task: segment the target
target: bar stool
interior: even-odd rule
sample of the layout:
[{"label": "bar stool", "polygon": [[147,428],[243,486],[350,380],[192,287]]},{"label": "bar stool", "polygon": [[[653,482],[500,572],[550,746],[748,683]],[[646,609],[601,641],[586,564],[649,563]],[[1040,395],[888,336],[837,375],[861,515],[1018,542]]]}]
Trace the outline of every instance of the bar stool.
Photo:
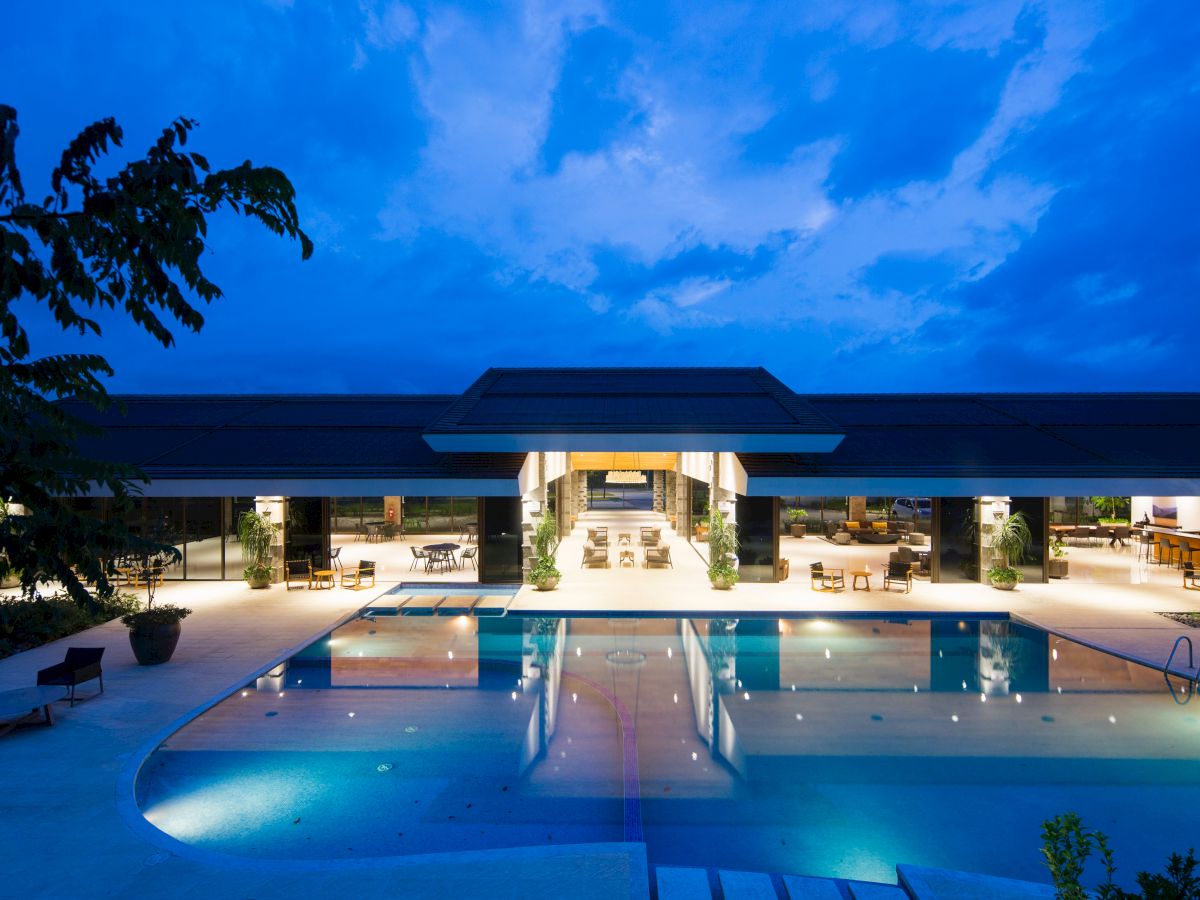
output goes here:
[{"label": "bar stool", "polygon": [[1165,563],[1169,565],[1173,564],[1173,549],[1168,538],[1161,536],[1158,540],[1158,552],[1156,564],[1161,565]]},{"label": "bar stool", "polygon": [[1195,548],[1188,542],[1182,539],[1175,540],[1175,542],[1178,553],[1178,562],[1180,567],[1192,565],[1194,557]]},{"label": "bar stool", "polygon": [[1190,547],[1186,547],[1180,538],[1174,537],[1168,537],[1171,552],[1170,559],[1171,566],[1175,566],[1182,562],[1183,556],[1186,548],[1190,557]]}]

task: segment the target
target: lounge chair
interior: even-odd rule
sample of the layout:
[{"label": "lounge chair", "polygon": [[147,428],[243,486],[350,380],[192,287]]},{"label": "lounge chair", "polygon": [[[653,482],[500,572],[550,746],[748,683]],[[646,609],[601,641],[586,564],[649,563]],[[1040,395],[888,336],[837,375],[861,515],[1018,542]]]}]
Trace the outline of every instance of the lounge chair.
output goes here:
[{"label": "lounge chair", "polygon": [[[354,590],[363,589],[369,587],[375,587],[375,573],[376,565],[375,561],[361,560],[357,566],[344,568],[341,573],[341,586]],[[369,578],[370,584],[366,583]]]},{"label": "lounge chair", "polygon": [[69,698],[72,707],[76,699],[75,692],[76,686],[94,679],[99,679],[100,688],[99,693],[104,693],[101,659],[105,648],[82,648],[70,647],[67,651],[64,661],[39,671],[37,675],[37,686],[55,685],[70,687]]},{"label": "lounge chair", "polygon": [[906,593],[912,590],[912,571],[911,564],[906,562],[889,562],[884,576],[883,585],[885,590],[889,589],[891,585],[898,584],[903,586]]},{"label": "lounge chair", "polygon": [[644,554],[644,564],[647,568],[653,565],[663,565],[673,568],[668,544],[661,544],[654,545],[647,545]]},{"label": "lounge chair", "polygon": [[845,590],[844,579],[844,569],[840,568],[825,569],[820,561],[810,565],[811,589],[817,591],[840,591]]},{"label": "lounge chair", "polygon": [[301,582],[303,587],[309,587],[312,583],[312,566],[310,560],[290,560],[285,563],[285,589],[290,590],[293,581]]},{"label": "lounge chair", "polygon": [[600,564],[607,568],[609,566],[607,545],[601,546],[597,546],[593,541],[589,540],[584,544],[581,568],[586,566]]}]

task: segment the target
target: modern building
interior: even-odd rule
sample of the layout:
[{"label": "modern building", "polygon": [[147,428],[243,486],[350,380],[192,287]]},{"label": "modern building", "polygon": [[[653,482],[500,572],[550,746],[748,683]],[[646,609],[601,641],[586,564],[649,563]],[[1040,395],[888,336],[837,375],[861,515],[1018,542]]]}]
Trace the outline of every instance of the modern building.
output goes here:
[{"label": "modern building", "polygon": [[[528,569],[529,531],[540,516],[553,516],[563,537],[599,512],[622,506],[674,530],[675,540],[703,547],[704,517],[712,501],[736,522],[741,540],[738,563],[743,582],[776,582],[811,560],[853,553],[872,562],[903,558],[933,582],[982,581],[991,524],[1011,511],[1023,512],[1036,537],[1020,567],[1029,582],[1049,579],[1055,534],[1089,563],[1077,565],[1076,576],[1129,580],[1129,560],[1150,558],[1156,567],[1183,565],[1200,545],[1200,393],[825,395],[796,393],[762,368],[493,368],[460,395],[333,395],[125,396],[114,412],[75,409],[101,429],[82,449],[95,457],[138,465],[148,478],[135,527],[178,544],[184,556],[170,576],[191,579],[240,578],[242,565],[235,541],[237,516],[246,508],[268,509],[282,526],[277,558],[325,561],[342,546],[394,542],[418,534],[447,535],[478,546],[478,579],[516,584]],[[397,542],[392,577],[404,576],[407,548]],[[108,502],[99,496],[77,502],[105,516]],[[1148,525],[1131,532],[1120,520]]]}]

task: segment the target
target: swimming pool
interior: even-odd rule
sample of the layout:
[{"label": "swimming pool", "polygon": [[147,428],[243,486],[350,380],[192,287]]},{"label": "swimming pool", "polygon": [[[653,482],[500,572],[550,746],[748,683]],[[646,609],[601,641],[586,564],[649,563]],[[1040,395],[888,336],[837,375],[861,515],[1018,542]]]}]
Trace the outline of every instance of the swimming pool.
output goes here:
[{"label": "swimming pool", "polygon": [[1200,705],[1160,673],[1001,618],[925,619],[704,619],[403,617],[372,607],[179,729],[146,759],[136,784],[139,807],[154,826],[188,844],[239,856],[281,859],[344,859],[536,845],[644,840],[651,864],[698,865],[891,881],[898,861],[1046,881],[1038,851],[1041,822],[1069,810],[1110,834],[1125,878],[1188,846],[1200,832]]}]

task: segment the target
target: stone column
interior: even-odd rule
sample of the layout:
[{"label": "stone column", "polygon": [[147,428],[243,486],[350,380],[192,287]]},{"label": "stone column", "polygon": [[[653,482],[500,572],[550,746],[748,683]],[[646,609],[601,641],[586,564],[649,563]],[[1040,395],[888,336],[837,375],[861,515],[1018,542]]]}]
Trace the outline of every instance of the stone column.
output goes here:
[{"label": "stone column", "polygon": [[866,518],[866,496],[857,497],[852,496],[848,498],[848,510],[847,519],[851,521],[863,522]]},{"label": "stone column", "polygon": [[575,492],[576,514],[580,515],[587,511],[587,471],[583,470],[576,470],[574,474],[576,479],[575,488]]},{"label": "stone column", "polygon": [[665,509],[664,484],[664,472],[661,470],[652,470],[652,507],[653,511],[662,513]]},{"label": "stone column", "polygon": [[666,471],[664,474],[664,493],[665,511],[668,517],[677,515],[678,500],[676,483],[677,475],[674,471]]}]

